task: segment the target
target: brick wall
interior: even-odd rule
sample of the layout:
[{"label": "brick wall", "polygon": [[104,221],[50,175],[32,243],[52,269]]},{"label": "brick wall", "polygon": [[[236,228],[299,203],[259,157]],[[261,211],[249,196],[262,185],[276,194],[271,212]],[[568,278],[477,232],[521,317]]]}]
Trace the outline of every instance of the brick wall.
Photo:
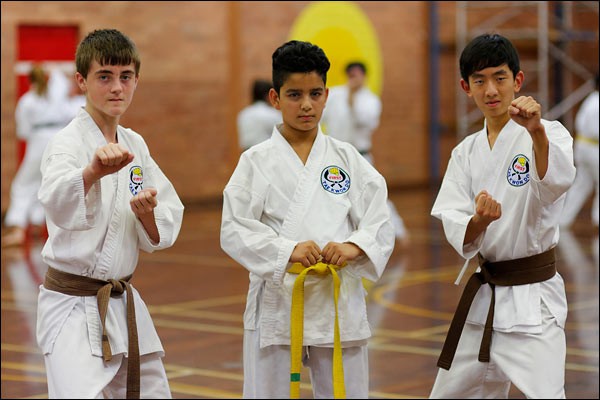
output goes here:
[{"label": "brick wall", "polygon": [[[1,109],[1,181],[2,213],[7,208],[11,181],[16,167],[14,115],[16,82],[14,73],[16,33],[18,24],[77,24],[82,36],[97,28],[116,28],[130,36],[138,45],[142,58],[140,82],[131,107],[122,119],[122,124],[135,130],[144,136],[154,156],[185,202],[217,200],[237,162],[237,138],[235,130],[235,114],[249,102],[249,82],[258,77],[270,78],[271,56],[274,49],[287,40],[292,24],[309,2],[69,2],[44,1],[40,2],[2,2]],[[384,67],[382,96],[383,112],[381,124],[374,137],[374,154],[377,167],[387,179],[390,187],[426,185],[430,177],[428,132],[429,54],[428,2],[366,2],[356,2],[372,22],[380,42]],[[450,149],[456,143],[453,135],[454,101],[458,86],[454,51],[450,45],[454,29],[454,2],[438,2],[440,6],[440,36],[443,43],[440,70],[440,113],[444,127],[441,140],[440,169],[445,169]],[[598,57],[596,40],[594,61]],[[598,24],[596,13],[595,30]]]}]

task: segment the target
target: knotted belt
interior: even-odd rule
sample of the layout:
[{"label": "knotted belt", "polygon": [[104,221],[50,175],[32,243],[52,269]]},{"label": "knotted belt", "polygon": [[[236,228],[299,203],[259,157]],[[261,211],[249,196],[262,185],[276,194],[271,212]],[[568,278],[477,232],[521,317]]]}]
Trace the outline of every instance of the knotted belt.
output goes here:
[{"label": "knotted belt", "polygon": [[106,329],[105,321],[110,297],[118,297],[127,289],[127,315],[128,337],[128,355],[127,386],[126,399],[140,399],[140,359],[138,341],[138,336],[133,295],[129,281],[132,275],[119,279],[102,280],[68,273],[49,267],[45,277],[44,288],[73,296],[96,296],[102,325],[102,346],[103,358],[106,362],[112,359],[111,349]]},{"label": "knotted belt", "polygon": [[492,294],[479,353],[478,360],[482,362],[489,362],[493,325],[495,298],[495,286],[509,286],[535,283],[544,281],[553,277],[556,273],[554,248],[537,255],[518,259],[490,263],[478,254],[480,270],[472,275],[466,285],[455,312],[440,356],[437,363],[438,368],[450,369],[467,316],[474,297],[479,289],[484,284],[489,284],[492,290]]},{"label": "knotted belt", "polygon": [[336,270],[344,268],[346,264],[341,266],[319,262],[307,268],[300,263],[294,263],[287,272],[298,275],[295,281],[292,296],[291,310],[290,349],[291,354],[290,383],[290,399],[296,399],[300,398],[300,377],[304,329],[303,325],[304,315],[304,282],[307,274],[316,274],[324,276],[330,274],[333,276],[334,290],[333,297],[335,310],[334,333],[334,341],[332,371],[333,392],[334,398],[339,399],[345,398],[345,388],[340,335],[339,331],[338,312],[338,301],[340,286],[340,279]]}]

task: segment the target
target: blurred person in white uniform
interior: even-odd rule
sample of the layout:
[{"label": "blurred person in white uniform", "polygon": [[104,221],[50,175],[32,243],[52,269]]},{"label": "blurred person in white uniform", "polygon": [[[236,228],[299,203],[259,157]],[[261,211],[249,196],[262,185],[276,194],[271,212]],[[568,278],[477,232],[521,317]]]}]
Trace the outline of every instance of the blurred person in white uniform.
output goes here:
[{"label": "blurred person in white uniform", "polygon": [[[324,127],[325,133],[337,139],[351,143],[370,163],[374,164],[373,156],[371,151],[373,134],[379,125],[382,108],[381,99],[366,86],[367,70],[365,63],[358,61],[354,61],[347,64],[345,71],[347,78],[346,84],[330,87],[329,96],[322,120]],[[409,235],[403,220],[392,201],[388,199],[388,204],[394,225],[397,239],[404,248],[409,243]]]},{"label": "blurred person in white uniform", "polygon": [[42,154],[49,140],[61,129],[66,126],[75,115],[70,105],[69,91],[72,84],[61,70],[55,69],[51,70],[49,74],[39,65],[35,65],[29,73],[30,89],[18,100],[15,112],[16,133],[18,138],[26,141],[25,155],[11,184],[10,203],[3,223],[8,228],[8,232],[2,239],[2,246],[18,246],[24,243],[28,225],[38,227],[38,232],[45,224],[45,218],[44,211],[37,197],[37,193],[42,179],[40,168]]},{"label": "blurred person in white uniform", "polygon": [[578,110],[575,121],[575,133],[574,156],[577,169],[575,181],[568,192],[560,223],[562,227],[569,227],[578,215],[586,200],[593,194],[591,213],[591,222],[597,229],[599,225],[599,125],[600,118],[599,111],[598,73],[595,77],[595,90],[587,96]]},{"label": "blurred person in white uniform", "polygon": [[254,145],[270,138],[274,126],[282,122],[281,112],[273,107],[269,101],[269,92],[272,86],[270,81],[258,79],[253,82],[252,91],[252,103],[241,110],[237,117],[237,124],[239,144],[242,150],[245,151]]}]

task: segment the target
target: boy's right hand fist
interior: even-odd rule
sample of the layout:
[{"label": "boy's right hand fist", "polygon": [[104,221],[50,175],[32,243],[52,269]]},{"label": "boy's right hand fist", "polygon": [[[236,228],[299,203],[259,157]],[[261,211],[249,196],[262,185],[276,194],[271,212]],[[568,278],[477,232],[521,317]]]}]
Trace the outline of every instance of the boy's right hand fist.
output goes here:
[{"label": "boy's right hand fist", "polygon": [[99,178],[116,172],[128,164],[134,159],[134,155],[132,154],[118,143],[110,143],[97,149],[90,165],[91,172]]}]

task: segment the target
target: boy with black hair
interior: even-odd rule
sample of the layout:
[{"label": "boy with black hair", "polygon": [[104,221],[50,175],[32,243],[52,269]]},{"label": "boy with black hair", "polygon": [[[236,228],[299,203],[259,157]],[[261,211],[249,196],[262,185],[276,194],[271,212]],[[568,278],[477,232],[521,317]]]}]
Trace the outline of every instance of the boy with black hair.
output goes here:
[{"label": "boy with black hair", "polygon": [[[234,259],[249,270],[250,284],[244,318],[244,398],[295,398],[299,396],[300,360],[309,368],[314,398],[341,397],[367,398],[369,382],[367,340],[371,335],[366,313],[365,294],[361,278],[377,280],[383,272],[394,245],[394,232],[386,202],[387,192],[385,179],[349,144],[322,134],[319,123],[328,95],[326,80],[330,64],[323,50],[309,42],[289,41],[273,52],[273,88],[270,92],[271,103],[282,112],[283,123],[274,127],[272,137],[244,152],[225,190],[221,230],[221,247]],[[304,303],[299,288],[297,283],[304,284]],[[304,306],[304,318],[294,310]]]},{"label": "boy with black hair", "polygon": [[438,364],[440,368],[430,396],[434,398],[507,398],[512,382],[527,398],[564,398],[564,380],[566,345],[564,329],[567,312],[567,304],[563,279],[556,271],[554,250],[559,238],[558,224],[566,193],[575,176],[571,134],[558,122],[541,119],[541,106],[532,97],[522,96],[515,99],[523,84],[524,74],[520,69],[517,51],[509,40],[498,34],[483,34],[473,39],[465,48],[460,57],[461,87],[485,116],[484,129],[467,137],[454,148],[439,192],[430,214],[441,220],[447,239],[457,252],[467,260],[456,283],[457,285],[471,258],[477,255],[480,266],[467,283],[453,319]]},{"label": "boy with black hair", "polygon": [[69,125],[55,135],[45,150],[42,160],[42,184],[38,194],[46,213],[49,237],[42,251],[43,260],[49,267],[38,298],[37,340],[44,353],[50,398],[170,398],[171,394],[162,360],[164,352],[147,307],[130,281],[136,267],[140,249],[149,252],[170,247],[175,242],[181,226],[184,208],[173,186],[150,155],[147,145],[138,133],[119,125],[119,121],[131,102],[139,79],[140,59],[135,44],[126,36],[113,28],[92,31],[80,43],[76,52],[76,82],[86,97],[86,104]]}]

